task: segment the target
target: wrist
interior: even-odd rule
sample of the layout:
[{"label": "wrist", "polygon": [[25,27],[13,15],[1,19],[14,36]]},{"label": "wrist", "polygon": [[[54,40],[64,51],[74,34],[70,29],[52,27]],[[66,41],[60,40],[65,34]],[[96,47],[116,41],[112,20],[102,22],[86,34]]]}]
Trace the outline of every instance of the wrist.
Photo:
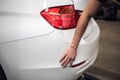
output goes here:
[{"label": "wrist", "polygon": [[70,47],[77,50],[77,47],[73,44],[71,44]]}]

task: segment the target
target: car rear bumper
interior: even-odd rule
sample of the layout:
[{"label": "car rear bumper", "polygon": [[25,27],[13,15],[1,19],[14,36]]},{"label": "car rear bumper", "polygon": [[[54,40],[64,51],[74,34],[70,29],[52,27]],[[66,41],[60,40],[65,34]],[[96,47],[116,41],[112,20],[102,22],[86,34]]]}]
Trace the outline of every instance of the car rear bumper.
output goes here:
[{"label": "car rear bumper", "polygon": [[39,67],[34,68],[20,69],[20,70],[17,76],[17,80],[75,80],[82,75],[83,72],[89,67],[93,64],[96,59],[98,51],[97,49],[95,52],[95,55],[90,58],[91,59],[85,60],[87,61],[83,64],[79,66],[74,68],[70,68],[68,67],[64,69],[60,66],[53,66]]}]

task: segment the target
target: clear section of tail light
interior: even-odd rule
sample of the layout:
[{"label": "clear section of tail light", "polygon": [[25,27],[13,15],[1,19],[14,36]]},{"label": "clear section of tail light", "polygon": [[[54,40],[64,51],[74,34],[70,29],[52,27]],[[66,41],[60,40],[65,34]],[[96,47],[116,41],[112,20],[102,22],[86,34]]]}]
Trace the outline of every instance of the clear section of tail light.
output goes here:
[{"label": "clear section of tail light", "polygon": [[62,30],[74,28],[76,27],[76,24],[80,16],[80,15],[79,11],[75,11],[74,8],[74,6],[72,5],[63,5],[65,6],[60,6],[52,7],[45,9],[42,11],[40,13],[48,23],[50,23],[54,28],[58,29],[62,29]]}]

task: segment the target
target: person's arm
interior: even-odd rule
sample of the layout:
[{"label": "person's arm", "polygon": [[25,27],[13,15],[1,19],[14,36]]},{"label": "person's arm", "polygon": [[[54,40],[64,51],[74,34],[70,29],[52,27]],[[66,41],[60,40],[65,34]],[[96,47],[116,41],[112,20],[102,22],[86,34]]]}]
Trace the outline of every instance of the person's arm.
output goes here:
[{"label": "person's arm", "polygon": [[66,67],[70,62],[70,66],[72,66],[72,64],[75,59],[77,53],[77,49],[82,36],[84,33],[89,21],[91,18],[92,17],[97,13],[101,5],[101,3],[97,0],[89,0],[89,3],[88,4],[81,15],[81,16],[78,21],[74,34],[72,41],[70,45],[63,56],[60,61],[61,62],[61,66],[64,67]]}]

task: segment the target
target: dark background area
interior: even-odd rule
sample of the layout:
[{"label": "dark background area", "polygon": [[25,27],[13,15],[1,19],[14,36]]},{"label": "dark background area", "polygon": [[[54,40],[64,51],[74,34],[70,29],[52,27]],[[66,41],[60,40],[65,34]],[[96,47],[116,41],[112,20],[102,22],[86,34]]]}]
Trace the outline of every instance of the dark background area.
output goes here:
[{"label": "dark background area", "polygon": [[100,10],[96,16],[93,18],[98,19],[102,19],[110,21],[113,21],[120,20],[120,0],[106,0],[107,2],[103,4],[102,5],[101,9]]}]

